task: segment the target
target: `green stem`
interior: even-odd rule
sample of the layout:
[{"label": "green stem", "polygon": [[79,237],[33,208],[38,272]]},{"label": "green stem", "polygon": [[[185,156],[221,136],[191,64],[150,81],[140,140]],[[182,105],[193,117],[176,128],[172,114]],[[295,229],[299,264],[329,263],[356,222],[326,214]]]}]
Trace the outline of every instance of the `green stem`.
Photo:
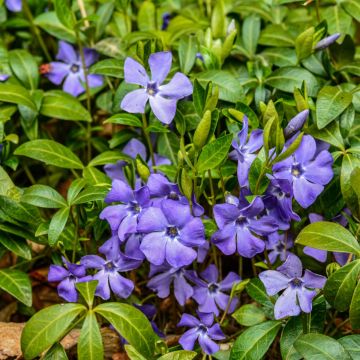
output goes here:
[{"label": "green stem", "polygon": [[212,208],[214,206],[216,202],[215,198],[215,194],[214,189],[213,182],[211,174],[211,172],[212,171],[208,170],[208,174],[210,186],[211,198],[211,204]]},{"label": "green stem", "polygon": [[270,270],[272,269],[272,265],[269,258],[267,249],[265,247],[264,252],[266,263]]},{"label": "green stem", "polygon": [[27,163],[23,163],[23,167],[26,174],[30,181],[33,185],[36,184],[36,180],[35,179],[32,175],[31,172],[26,164]]},{"label": "green stem", "polygon": [[303,333],[306,334],[310,333],[311,331],[311,313],[304,313],[302,314],[303,328]]},{"label": "green stem", "polygon": [[72,263],[75,263],[76,257],[76,253],[78,245],[79,236],[78,234],[79,228],[79,224],[77,214],[74,214],[75,210],[73,206],[71,213],[73,221],[75,225],[75,237],[73,245],[72,258]]},{"label": "green stem", "polygon": [[30,26],[32,31],[36,37],[43,52],[48,62],[49,62],[53,61],[48,51],[39,29],[35,26],[33,17],[29,7],[26,0],[22,2],[24,12],[30,23]]},{"label": "green stem", "polygon": [[[151,141],[150,136],[147,130],[148,124],[147,125],[146,113],[142,114],[142,122],[143,126],[142,128],[144,137],[145,137],[149,150],[152,163],[153,168],[155,166],[156,166],[155,160],[153,147]],[[154,168],[154,172],[156,173],[156,171]]]}]

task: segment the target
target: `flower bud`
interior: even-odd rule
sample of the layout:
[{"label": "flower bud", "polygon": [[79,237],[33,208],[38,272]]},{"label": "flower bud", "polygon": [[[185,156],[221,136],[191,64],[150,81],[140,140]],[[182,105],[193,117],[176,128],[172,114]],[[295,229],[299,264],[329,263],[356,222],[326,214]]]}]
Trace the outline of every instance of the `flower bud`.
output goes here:
[{"label": "flower bud", "polygon": [[341,268],[341,266],[337,263],[335,262],[333,262],[329,264],[326,267],[326,271],[327,277],[328,277]]},{"label": "flower bud", "polygon": [[193,141],[194,145],[197,150],[200,150],[205,144],[208,137],[211,125],[211,112],[212,111],[208,110],[204,113],[204,115],[197,127],[194,134]]},{"label": "flower bud", "polygon": [[141,179],[145,182],[147,182],[147,180],[150,175],[150,171],[146,163],[142,160],[140,156],[137,156],[136,159],[136,168],[139,175]]},{"label": "flower bud", "polygon": [[191,201],[193,186],[192,180],[184,167],[181,171],[180,184],[182,193],[184,194],[189,201]]},{"label": "flower bud", "polygon": [[336,41],[341,35],[340,33],[335,33],[335,34],[328,36],[321,40],[316,44],[314,49],[316,50],[320,50],[324,49],[328,47]]},{"label": "flower bud", "polygon": [[284,130],[284,134],[286,138],[288,138],[295,133],[301,129],[305,123],[307,118],[309,114],[309,110],[307,109],[299,113],[294,117],[290,120],[288,124]]}]

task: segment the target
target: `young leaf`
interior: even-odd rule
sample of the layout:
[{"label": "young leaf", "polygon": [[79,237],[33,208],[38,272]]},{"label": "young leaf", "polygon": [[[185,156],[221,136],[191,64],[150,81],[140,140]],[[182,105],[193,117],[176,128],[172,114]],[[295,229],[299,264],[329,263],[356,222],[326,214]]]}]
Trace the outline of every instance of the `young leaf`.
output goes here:
[{"label": "young leaf", "polygon": [[75,169],[82,169],[83,165],[78,157],[69,149],[63,145],[52,140],[42,139],[30,141],[23,144],[15,150],[14,154],[26,156],[36,160],[42,161],[49,165],[57,166],[62,168]]},{"label": "young leaf", "polygon": [[142,355],[132,346],[127,344],[127,345],[124,346],[125,348],[126,353],[130,360],[146,360],[146,358]]},{"label": "young leaf", "polygon": [[24,358],[27,360],[33,359],[39,355],[45,350],[63,337],[76,323],[76,319],[86,311],[86,307],[80,304],[70,303],[66,304],[58,304],[43,309],[38,312],[26,323],[21,336],[21,347]]},{"label": "young leaf", "polygon": [[105,121],[105,123],[110,123],[124,125],[138,127],[142,127],[142,123],[136,115],[130,114],[122,113],[120,114],[116,114],[112,116]]},{"label": "young leaf", "polygon": [[106,59],[96,63],[90,67],[89,72],[91,74],[96,74],[113,77],[123,79],[124,77],[124,70],[123,68],[124,64],[123,60],[115,59]]},{"label": "young leaf", "polygon": [[80,293],[86,302],[89,307],[90,308],[91,308],[93,304],[94,296],[98,282],[97,280],[92,280],[94,281],[81,282],[77,282],[75,285],[77,289]]},{"label": "young leaf", "polygon": [[18,300],[27,306],[32,306],[32,290],[31,283],[28,276],[23,272],[18,270],[10,269],[0,269],[0,289],[4,290],[13,296]]},{"label": "young leaf", "polygon": [[112,324],[116,331],[117,331],[139,352],[146,358],[151,358],[153,354],[157,337],[145,315],[139,310],[132,306],[122,303],[104,303],[96,307],[94,311],[103,317]]},{"label": "young leaf", "polygon": [[197,40],[195,36],[193,35],[189,35],[191,36],[185,36],[180,39],[179,46],[178,54],[179,56],[180,68],[183,73],[188,74],[192,68],[195,62],[197,50]]},{"label": "young leaf", "polygon": [[43,359],[44,360],[68,360],[67,354],[66,353],[63,347],[60,343],[56,343],[47,351]]},{"label": "young leaf", "polygon": [[48,233],[49,243],[50,247],[51,246],[55,245],[59,238],[59,237],[64,229],[68,219],[70,213],[70,209],[69,207],[66,207],[59,209],[53,216],[50,222]]},{"label": "young leaf", "polygon": [[92,159],[89,163],[88,166],[99,166],[118,162],[116,161],[123,160],[129,162],[133,160],[128,156],[124,154],[119,151],[113,150],[115,151],[105,151],[100,154]]},{"label": "young leaf", "polygon": [[266,317],[263,311],[258,307],[254,304],[246,304],[242,306],[232,314],[232,316],[240,325],[247,326],[251,326],[256,325],[265,321]]},{"label": "young leaf", "polygon": [[244,19],[242,30],[242,39],[244,46],[245,50],[246,49],[250,56],[253,56],[256,52],[257,45],[260,33],[261,23],[261,18],[256,15],[252,14]]},{"label": "young leaf", "polygon": [[343,252],[347,252],[359,255],[360,253],[360,246],[352,234],[342,226],[336,223],[330,222],[317,222],[308,225],[300,232],[296,240],[296,243],[318,249],[330,251]]},{"label": "young leaf", "polygon": [[67,0],[54,0],[54,4],[56,15],[57,17],[64,26],[70,29],[73,29],[75,24],[75,18],[73,13],[69,5]]},{"label": "young leaf", "polygon": [[344,92],[340,87],[328,86],[324,86],[320,91],[316,103],[316,123],[318,128],[321,129],[325,127],[338,116],[351,104],[352,100],[352,94],[348,92]]},{"label": "young leaf", "polygon": [[84,190],[73,200],[72,204],[77,205],[90,202],[99,200],[103,201],[105,197],[108,192],[108,187],[98,186],[89,186]]},{"label": "young leaf", "polygon": [[237,338],[231,351],[230,360],[261,359],[265,354],[274,340],[277,334],[281,327],[281,321],[268,321],[263,323],[253,326],[247,329]]},{"label": "young leaf", "polygon": [[227,156],[233,138],[232,133],[221,137],[203,147],[198,160],[197,167],[198,172],[203,172],[218,167]]},{"label": "young leaf", "polygon": [[180,351],[175,351],[165,354],[159,358],[157,359],[160,360],[193,360],[197,354],[197,353],[193,351],[179,350]]},{"label": "young leaf", "polygon": [[44,208],[60,208],[68,205],[67,204],[63,197],[54,189],[46,185],[36,184],[25,189],[23,194],[21,198],[21,202]]},{"label": "young leaf", "polygon": [[96,316],[91,309],[87,314],[81,330],[80,337],[79,336],[77,351],[79,360],[94,360],[103,359],[104,355],[103,343],[98,323],[97,322]]},{"label": "young leaf", "polygon": [[89,113],[78,100],[69,94],[59,90],[51,90],[44,93],[44,96],[40,111],[42,115],[63,120],[82,121],[92,122],[91,116]]},{"label": "young leaf", "polygon": [[67,193],[67,200],[69,205],[73,205],[72,204],[74,200],[80,192],[86,185],[86,181],[84,179],[80,178],[73,180],[72,183],[71,183]]},{"label": "young leaf", "polygon": [[324,360],[332,360],[336,359],[347,360],[351,360],[348,354],[341,344],[334,339],[328,336],[322,334],[308,333],[310,334],[305,334],[299,337],[294,344],[297,351],[306,359],[314,359],[316,358]]}]

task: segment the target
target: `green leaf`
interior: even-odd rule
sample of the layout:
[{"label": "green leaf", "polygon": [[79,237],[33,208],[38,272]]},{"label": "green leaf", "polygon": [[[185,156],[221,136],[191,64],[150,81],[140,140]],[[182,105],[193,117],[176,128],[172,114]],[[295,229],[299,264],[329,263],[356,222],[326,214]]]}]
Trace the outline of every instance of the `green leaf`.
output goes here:
[{"label": "green leaf", "polygon": [[154,30],[156,29],[155,20],[156,22],[156,9],[154,4],[150,1],[146,0],[147,1],[143,1],[138,12],[137,21],[138,27],[140,31],[145,31],[143,32]]},{"label": "green leaf", "polygon": [[8,293],[27,306],[32,306],[32,288],[30,280],[27,274],[21,271],[12,269],[0,269],[0,288]]},{"label": "green leaf", "polygon": [[25,189],[23,194],[21,198],[21,202],[44,208],[60,208],[68,205],[67,204],[63,197],[54,189],[52,187],[45,185],[37,184]]},{"label": "green leaf", "polygon": [[298,36],[295,41],[295,45],[297,56],[297,57],[299,61],[306,58],[311,55],[311,54],[313,50],[313,36],[315,31],[314,27],[310,27],[303,32],[299,35]]},{"label": "green leaf", "polygon": [[60,343],[56,343],[47,351],[43,359],[44,360],[68,360],[67,354],[66,353],[63,347]]},{"label": "green leaf", "polygon": [[87,166],[83,171],[83,176],[89,185],[94,185],[106,187],[111,185],[111,180],[102,172],[96,168],[95,167]]},{"label": "green leaf", "polygon": [[277,334],[281,327],[281,321],[269,321],[253,326],[245,330],[236,340],[232,348],[229,360],[261,359],[265,354],[274,340]]},{"label": "green leaf", "polygon": [[244,19],[242,30],[242,39],[245,50],[246,49],[250,56],[253,56],[256,52],[257,44],[259,39],[261,24],[261,18],[256,15],[252,14]]},{"label": "green leaf", "polygon": [[359,255],[360,253],[360,246],[352,234],[342,226],[336,223],[323,221],[325,222],[318,222],[310,224],[303,229],[299,234],[295,242],[305,246],[309,246],[318,249],[339,252],[347,252]]},{"label": "green leaf", "polygon": [[92,307],[95,293],[98,282],[97,280],[91,280],[93,281],[81,282],[77,282],[75,285],[77,289],[80,293],[86,302],[90,309]]},{"label": "green leaf", "polygon": [[15,75],[26,88],[30,90],[34,90],[37,89],[39,81],[39,73],[37,64],[34,58],[30,53],[25,50],[19,49],[10,51],[8,54],[9,58],[9,63],[12,70]]},{"label": "green leaf", "polygon": [[308,91],[308,95],[312,97],[316,96],[319,89],[319,85],[317,79],[312,73],[305,69],[298,67],[284,67],[276,70],[265,80],[266,84],[285,92],[293,93],[295,88],[301,88],[304,81],[305,81]]},{"label": "green leaf", "polygon": [[40,139],[27,142],[23,144],[15,150],[14,154],[26,156],[36,160],[42,161],[49,165],[57,166],[62,168],[75,169],[83,169],[83,165],[78,157],[69,149],[63,145],[52,140]]},{"label": "green leaf", "polygon": [[256,278],[254,278],[246,285],[246,290],[248,294],[251,298],[267,308],[273,308],[273,304],[270,299],[270,298],[267,294],[264,286],[260,279]]},{"label": "green leaf", "polygon": [[351,184],[351,175],[354,170],[360,166],[360,158],[356,155],[346,153],[343,157],[342,161],[340,178],[341,192],[346,203],[352,212],[356,214],[359,212],[359,204],[357,196]]},{"label": "green leaf", "polygon": [[230,72],[223,70],[211,70],[203,72],[196,74],[196,78],[201,85],[205,88],[208,82],[212,82],[214,86],[218,86],[219,90],[219,99],[222,100],[235,103],[244,99],[244,92],[242,87],[240,83]]},{"label": "green leaf", "polygon": [[27,245],[26,239],[24,239],[20,237],[11,235],[12,234],[6,234],[2,232],[0,232],[0,244],[4,246],[4,247],[18,256],[19,256],[25,259],[29,260],[32,258],[31,253],[31,251],[28,244]]},{"label": "green leaf", "polygon": [[352,20],[351,16],[346,13],[340,6],[334,5],[336,6],[332,6],[322,7],[320,11],[321,17],[322,19],[326,19],[329,34],[339,33],[342,34],[352,34],[351,28],[352,26]]},{"label": "green leaf", "polygon": [[360,260],[356,260],[342,267],[331,275],[328,279],[325,285],[324,290],[324,294],[327,301],[334,307],[339,311],[344,311],[348,309],[350,305],[353,294],[358,278],[360,271]]},{"label": "green leaf", "polygon": [[92,159],[88,165],[89,166],[100,166],[112,163],[116,163],[117,161],[122,160],[129,162],[131,162],[133,159],[119,151],[115,150],[113,151],[105,151],[100,154]]},{"label": "green leaf", "polygon": [[66,27],[70,29],[73,29],[75,24],[75,20],[74,15],[67,0],[54,0],[54,4],[56,15],[60,22]]},{"label": "green leaf", "polygon": [[233,135],[229,134],[221,137],[210,143],[204,146],[201,152],[196,166],[199,173],[201,173],[207,170],[213,169],[219,166],[224,160],[227,156],[232,141]]},{"label": "green leaf", "polygon": [[263,322],[267,319],[263,311],[258,307],[254,304],[247,304],[242,306],[232,314],[232,316],[240,325],[245,326],[252,326]]},{"label": "green leaf", "polygon": [[24,358],[27,360],[33,359],[39,355],[45,350],[59,340],[76,325],[76,319],[86,311],[86,307],[80,304],[69,303],[55,305],[45,308],[36,313],[26,324],[21,335],[21,347]]},{"label": "green leaf", "polygon": [[339,342],[332,338],[322,334],[310,333],[303,335],[297,339],[294,345],[297,351],[306,359],[310,359],[333,360],[337,359],[346,360],[351,360],[348,354]]},{"label": "green leaf", "polygon": [[179,350],[180,351],[176,351],[170,352],[157,359],[159,360],[190,360],[194,359],[197,354],[197,353],[193,351]]},{"label": "green leaf", "polygon": [[357,1],[359,0],[346,0],[342,2],[341,5],[347,13],[359,22],[360,22],[360,3]]},{"label": "green leaf", "polygon": [[73,205],[77,205],[87,203],[98,200],[103,201],[109,190],[107,187],[97,186],[89,186],[84,190],[74,199],[72,203]]},{"label": "green leaf", "polygon": [[129,343],[131,345],[146,358],[152,358],[157,337],[152,328],[150,323],[146,317],[141,311],[130,305],[122,303],[105,303],[96,307],[94,311],[102,316],[113,325],[113,326]]},{"label": "green leaf", "polygon": [[51,35],[52,35],[61,40],[67,41],[71,43],[75,43],[76,41],[75,31],[64,26],[60,21],[56,15],[55,11],[50,11],[42,13],[34,19],[34,24],[38,26]]},{"label": "green leaf", "polygon": [[97,322],[96,316],[91,309],[87,314],[81,330],[80,336],[78,342],[77,351],[79,360],[96,360],[103,359],[104,355],[103,343],[98,323]]},{"label": "green leaf", "polygon": [[19,85],[5,84],[0,83],[0,101],[12,103],[19,105],[23,105],[26,106],[35,111],[37,111],[36,105],[35,104],[32,100],[30,94],[27,89]]},{"label": "green leaf", "polygon": [[360,358],[360,335],[348,335],[338,339],[338,341],[350,355],[353,360],[356,360]]},{"label": "green leaf", "polygon": [[276,24],[271,24],[266,27],[261,33],[258,43],[262,45],[280,47],[292,47],[296,44],[290,33],[285,28],[284,26]]},{"label": "green leaf", "polygon": [[287,360],[299,360],[303,357],[295,350],[294,343],[303,333],[303,325],[300,317],[291,317],[286,324],[282,332],[280,340],[280,348],[282,359]]},{"label": "green leaf", "polygon": [[113,77],[123,79],[124,77],[124,64],[123,60],[115,59],[107,59],[99,61],[90,67],[89,72],[91,74],[96,74]]},{"label": "green leaf", "polygon": [[105,121],[105,123],[110,123],[124,125],[139,127],[142,127],[142,123],[137,116],[132,114],[123,113],[121,114],[116,114],[112,116]]},{"label": "green leaf", "polygon": [[352,100],[352,94],[348,92],[344,92],[340,87],[336,86],[324,86],[320,91],[316,103],[316,123],[318,128],[322,129],[325,127],[337,117],[351,104]]},{"label": "green leaf", "polygon": [[351,327],[354,329],[360,329],[360,282],[358,282],[354,292],[350,306],[350,311],[349,311]]},{"label": "green leaf", "polygon": [[139,353],[133,346],[126,344],[125,347],[124,345],[127,356],[131,359],[129,360],[147,360],[144,356]]},{"label": "green leaf", "polygon": [[337,121],[332,123],[319,131],[315,125],[309,128],[308,131],[311,135],[318,139],[322,140],[340,149],[340,150],[344,150],[345,149],[343,139],[340,132],[339,124]]},{"label": "green leaf", "polygon": [[261,54],[266,58],[273,64],[280,67],[295,66],[297,63],[297,59],[295,50],[291,48],[266,48]]},{"label": "green leaf", "polygon": [[48,233],[49,245],[51,246],[55,245],[59,238],[66,225],[70,212],[70,208],[68,207],[64,207],[57,211],[53,216],[50,222]]},{"label": "green leaf", "polygon": [[86,181],[83,179],[80,178],[73,180],[72,183],[71,183],[67,193],[67,200],[70,206],[73,202],[76,197],[85,186],[86,185]]},{"label": "green leaf", "polygon": [[196,59],[197,47],[197,40],[195,36],[193,35],[189,35],[191,36],[185,36],[180,39],[178,53],[180,65],[180,68],[183,73],[188,74],[192,68],[194,64]]},{"label": "green leaf", "polygon": [[91,116],[87,110],[83,107],[79,100],[75,98],[71,95],[59,90],[51,90],[44,93],[44,96],[40,111],[42,115],[63,120],[84,121],[91,122],[92,120]]}]

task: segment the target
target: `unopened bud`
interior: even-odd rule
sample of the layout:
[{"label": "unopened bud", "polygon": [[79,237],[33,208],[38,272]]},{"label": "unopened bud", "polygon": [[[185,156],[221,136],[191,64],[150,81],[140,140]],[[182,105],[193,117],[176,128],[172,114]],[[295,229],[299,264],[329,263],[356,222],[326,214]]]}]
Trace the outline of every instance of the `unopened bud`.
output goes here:
[{"label": "unopened bud", "polygon": [[290,120],[288,124],[284,130],[284,134],[286,138],[288,138],[295,133],[300,130],[301,130],[305,123],[309,114],[309,110],[307,109],[299,113],[294,117]]},{"label": "unopened bud", "polygon": [[328,47],[336,41],[341,35],[340,33],[335,33],[335,34],[328,36],[321,40],[316,44],[314,49],[316,50],[320,50],[324,49]]},{"label": "unopened bud", "polygon": [[212,111],[208,110],[204,113],[204,115],[197,127],[194,134],[193,142],[196,149],[199,150],[205,145],[210,130],[211,124],[211,112]]},{"label": "unopened bud", "polygon": [[328,277],[334,273],[342,267],[338,264],[339,263],[333,262],[329,264],[326,267],[326,271],[327,277]]}]

